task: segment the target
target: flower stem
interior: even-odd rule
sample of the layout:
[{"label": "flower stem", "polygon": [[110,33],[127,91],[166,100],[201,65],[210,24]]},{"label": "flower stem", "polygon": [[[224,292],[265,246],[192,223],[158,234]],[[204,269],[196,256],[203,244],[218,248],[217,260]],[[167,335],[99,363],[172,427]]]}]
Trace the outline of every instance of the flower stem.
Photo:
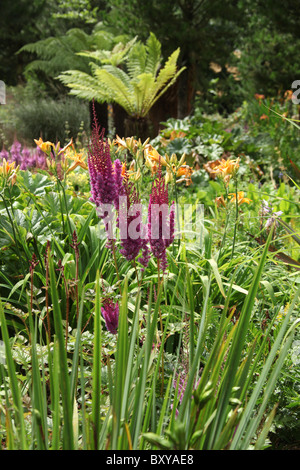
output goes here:
[{"label": "flower stem", "polygon": [[237,227],[238,221],[238,185],[237,178],[235,178],[235,186],[236,202],[236,206],[235,221],[234,230],[233,243],[232,247],[231,260],[233,259],[235,246],[236,238]]},{"label": "flower stem", "polygon": [[[161,378],[162,382],[161,387],[161,395],[163,395],[164,379],[164,356],[162,352],[161,359]],[[158,280],[158,292],[160,292],[161,285],[160,274],[160,261],[161,260],[157,259]],[[161,310],[159,306],[160,325],[161,331],[161,338],[163,338],[163,324]],[[163,347],[163,346],[161,343],[161,347]]]},{"label": "flower stem", "polygon": [[136,277],[138,285],[139,288],[140,286],[140,281],[138,275],[137,267],[136,265],[136,261],[134,258],[133,262],[135,270]]}]

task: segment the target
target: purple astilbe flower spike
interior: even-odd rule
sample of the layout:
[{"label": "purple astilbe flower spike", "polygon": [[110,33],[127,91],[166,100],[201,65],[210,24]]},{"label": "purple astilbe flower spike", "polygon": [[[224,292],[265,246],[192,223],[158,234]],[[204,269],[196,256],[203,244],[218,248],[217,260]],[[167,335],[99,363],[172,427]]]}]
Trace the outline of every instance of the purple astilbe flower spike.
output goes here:
[{"label": "purple astilbe flower spike", "polygon": [[151,254],[149,247],[147,236],[147,226],[143,224],[142,229],[141,246],[142,254],[143,255],[138,258],[138,262],[143,266],[142,270],[144,270],[144,268],[148,266],[150,260]]},{"label": "purple astilbe flower spike", "polygon": [[92,200],[98,208],[102,204],[114,204],[117,196],[114,175],[112,162],[111,160],[109,146],[107,142],[104,142],[104,129],[100,132],[99,125],[95,123],[92,133],[92,140],[88,150],[88,167],[90,175]]},{"label": "purple astilbe flower spike", "polygon": [[122,169],[122,165],[119,159],[116,159],[113,166],[114,170],[114,177],[116,192],[117,196],[114,203],[115,205],[116,210],[119,211],[119,199],[120,197],[125,195],[125,189],[123,183]]},{"label": "purple astilbe flower spike", "polygon": [[[120,161],[116,160],[113,165],[111,158],[109,145],[107,141],[104,141],[104,129],[100,130],[97,120],[94,107],[94,122],[92,132],[91,142],[88,148],[88,168],[90,176],[91,196],[90,200],[94,203],[98,209],[98,216],[103,219],[109,215],[110,217],[109,211],[114,205],[118,210],[119,198],[122,185],[122,167]],[[108,221],[105,225],[105,227],[109,241],[113,238]]]},{"label": "purple astilbe flower spike", "polygon": [[21,148],[22,147],[20,142],[16,140],[15,140],[12,145],[10,150],[11,160],[15,162],[15,166],[17,166],[21,164],[22,163]]},{"label": "purple astilbe flower spike", "polygon": [[5,149],[3,147],[3,149],[0,153],[0,157],[3,161],[4,158],[7,162],[8,160],[9,162],[10,156],[9,152]]},{"label": "purple astilbe flower spike", "polygon": [[36,169],[46,169],[47,167],[46,157],[44,153],[39,148],[32,150],[29,149],[25,146],[22,147],[20,143],[15,140],[9,151],[3,149],[0,153],[0,160],[4,158],[11,163],[11,162],[15,162],[15,166],[19,166],[21,170]]},{"label": "purple astilbe flower spike", "polygon": [[160,262],[163,273],[167,267],[166,248],[170,246],[174,239],[175,219],[175,206],[173,202],[169,213],[168,196],[168,189],[164,179],[159,169],[159,174],[152,186],[152,189],[149,200],[148,215],[148,236],[151,250],[154,257]]},{"label": "purple astilbe flower spike", "polygon": [[101,307],[101,312],[106,324],[107,330],[111,332],[113,334],[117,334],[117,330],[119,317],[119,304],[117,303],[115,304],[112,299],[105,299],[103,303],[103,307]]},{"label": "purple astilbe flower spike", "polygon": [[118,224],[120,231],[121,248],[120,253],[129,261],[135,260],[141,249],[142,251],[142,256],[138,260],[145,268],[148,264],[149,260],[149,253],[148,242],[146,238],[147,232],[146,226],[142,222],[142,215],[141,206],[138,194],[133,184],[129,182],[127,173],[125,171],[125,176],[123,180],[123,196],[120,200],[118,219]]}]

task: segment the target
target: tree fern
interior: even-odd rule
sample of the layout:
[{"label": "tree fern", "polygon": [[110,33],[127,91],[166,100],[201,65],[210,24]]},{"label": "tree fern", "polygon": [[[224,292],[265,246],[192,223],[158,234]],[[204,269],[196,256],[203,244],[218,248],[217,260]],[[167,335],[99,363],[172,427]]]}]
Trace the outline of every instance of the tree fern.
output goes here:
[{"label": "tree fern", "polygon": [[[76,70],[67,71],[59,75],[60,80],[71,89],[71,93],[89,100],[92,94],[96,101],[112,103],[117,103],[132,117],[138,119],[146,117],[153,105],[176,80],[185,67],[177,71],[177,61],[180,52],[179,48],[172,53],[163,66],[161,66],[161,44],[152,32],[145,45],[139,42],[132,43],[123,57],[122,69],[111,62],[108,66],[105,55],[101,63],[101,51],[96,53],[81,53],[100,62],[100,65],[90,62],[90,79],[83,83],[84,78],[81,73],[76,74]],[[87,84],[91,88],[87,90]]]},{"label": "tree fern", "polygon": [[128,114],[134,114],[135,112],[134,104],[132,101],[133,95],[130,91],[125,82],[120,78],[120,74],[118,70],[115,70],[110,72],[106,69],[102,68],[98,68],[95,73],[105,91],[110,98],[109,102],[110,101],[116,102],[125,109]]}]

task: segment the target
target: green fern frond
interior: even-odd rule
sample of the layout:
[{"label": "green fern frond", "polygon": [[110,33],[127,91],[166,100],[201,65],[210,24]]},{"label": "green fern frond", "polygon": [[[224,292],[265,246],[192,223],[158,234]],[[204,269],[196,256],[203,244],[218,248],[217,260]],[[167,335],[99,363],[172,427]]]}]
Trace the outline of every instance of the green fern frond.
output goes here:
[{"label": "green fern frond", "polygon": [[147,53],[147,57],[145,67],[145,72],[147,73],[151,73],[155,77],[157,73],[161,63],[161,44],[153,33],[150,33],[150,35],[147,41],[146,45]]},{"label": "green fern frond", "polygon": [[135,78],[143,73],[144,73],[146,64],[147,56],[146,50],[144,45],[140,43],[137,43],[131,50],[128,56],[126,61],[127,71],[130,78],[134,80]]},{"label": "green fern frond", "polygon": [[105,49],[93,51],[86,51],[77,53],[77,55],[87,57],[100,62],[104,65],[109,64],[113,65],[117,67],[120,64],[126,60],[129,51],[132,46],[136,40],[135,38],[125,44],[120,42],[113,46],[112,50],[105,50]]},{"label": "green fern frond", "polygon": [[148,73],[144,73],[137,77],[137,79],[133,83],[135,92],[136,104],[136,112],[139,116],[143,117],[148,114],[149,110],[147,103],[150,102],[153,95],[153,91],[155,88],[155,78],[152,74]]},{"label": "green fern frond", "polygon": [[165,64],[160,70],[157,77],[156,82],[156,92],[159,92],[168,82],[176,73],[177,66],[177,62],[180,51],[179,47],[177,50],[176,50],[170,55]]},{"label": "green fern frond", "polygon": [[98,80],[98,86],[104,88],[105,92],[109,97],[108,102],[115,102],[125,109],[125,110],[129,115],[135,112],[135,107],[132,98],[132,91],[128,88],[124,82],[120,77],[116,70],[112,73],[105,69],[100,67],[97,69],[95,69],[95,75]]},{"label": "green fern frond", "polygon": [[90,101],[94,99],[99,102],[103,103],[109,101],[110,97],[103,88],[99,87],[99,81],[94,77],[86,73],[75,70],[70,70],[63,73],[58,76],[62,83],[71,89],[70,94],[74,95],[80,98]]}]

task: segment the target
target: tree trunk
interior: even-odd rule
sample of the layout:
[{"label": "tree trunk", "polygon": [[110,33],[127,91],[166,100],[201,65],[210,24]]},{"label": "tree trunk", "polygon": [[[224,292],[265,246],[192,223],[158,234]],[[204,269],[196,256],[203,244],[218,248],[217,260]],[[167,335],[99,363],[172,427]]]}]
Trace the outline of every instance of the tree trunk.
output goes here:
[{"label": "tree trunk", "polygon": [[187,116],[190,115],[193,109],[193,105],[195,93],[196,75],[196,64],[188,55],[187,59],[183,63],[187,68],[181,74],[179,78],[178,97],[178,118],[182,119]]},{"label": "tree trunk", "polygon": [[129,116],[124,119],[125,130],[125,137],[129,137],[133,136],[137,139],[141,139],[143,143],[148,137],[152,137],[152,134],[151,123],[147,117],[143,118],[134,118],[130,116]]}]

